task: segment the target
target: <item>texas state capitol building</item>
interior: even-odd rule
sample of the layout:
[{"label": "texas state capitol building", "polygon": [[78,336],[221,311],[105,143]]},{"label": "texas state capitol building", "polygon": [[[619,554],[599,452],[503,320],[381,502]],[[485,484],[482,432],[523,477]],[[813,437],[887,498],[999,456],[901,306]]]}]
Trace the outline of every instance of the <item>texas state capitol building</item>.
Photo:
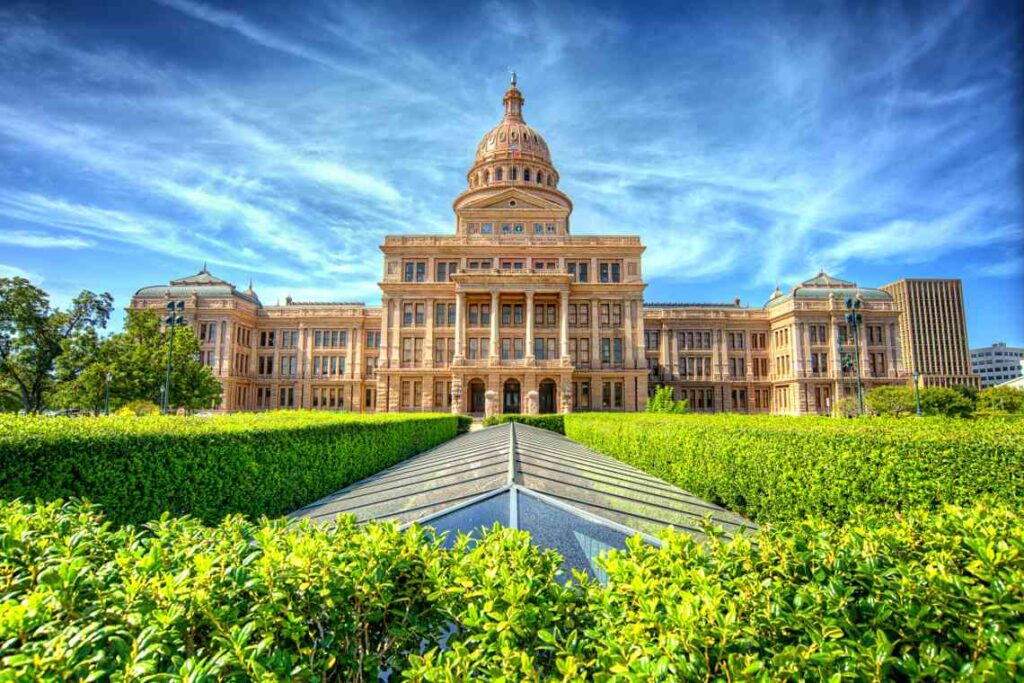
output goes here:
[{"label": "texas state capitol building", "polygon": [[295,408],[359,411],[447,411],[476,414],[569,412],[575,410],[642,411],[654,384],[667,384],[696,411],[829,413],[837,397],[855,395],[854,338],[844,321],[846,297],[860,297],[864,322],[858,338],[864,387],[906,382],[898,338],[899,313],[890,294],[821,274],[785,293],[778,290],[762,308],[728,304],[644,304],[643,249],[639,236],[578,236],[571,231],[572,200],[559,189],[559,175],[543,137],[523,121],[523,97],[514,80],[504,95],[504,117],[480,142],[467,176],[468,186],[454,201],[455,235],[388,235],[381,247],[384,258],[380,308],[345,302],[299,302],[288,299],[284,305],[263,305],[251,285],[244,291],[202,269],[197,275],[138,290],[132,308],[163,308],[169,300],[185,300],[187,321],[200,338],[202,359],[222,382],[224,410]]}]

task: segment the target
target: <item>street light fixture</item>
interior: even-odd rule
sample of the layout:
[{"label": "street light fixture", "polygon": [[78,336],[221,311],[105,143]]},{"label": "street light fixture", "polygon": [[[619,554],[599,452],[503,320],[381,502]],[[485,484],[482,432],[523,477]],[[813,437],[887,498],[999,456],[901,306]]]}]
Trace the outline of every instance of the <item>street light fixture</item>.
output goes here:
[{"label": "street light fixture", "polygon": [[920,396],[919,373],[916,369],[912,374],[914,388],[914,392],[916,408],[916,417],[922,417],[922,410]]},{"label": "street light fixture", "polygon": [[864,404],[863,387],[861,375],[861,360],[859,336],[858,330],[862,320],[862,316],[859,310],[862,306],[862,301],[859,294],[856,296],[847,297],[845,301],[845,305],[848,312],[845,317],[846,321],[852,328],[856,359],[856,371],[859,415],[864,413]]},{"label": "street light fixture", "polygon": [[185,302],[181,300],[176,301],[170,301],[165,305],[169,315],[165,318],[165,322],[169,329],[169,338],[165,382],[162,393],[162,410],[165,414],[169,411],[170,395],[170,383],[172,363],[172,355],[174,336],[176,326],[185,325],[185,320],[181,313],[183,313],[185,308]]},{"label": "street light fixture", "polygon": [[112,373],[108,370],[105,374],[105,415],[109,415],[109,386],[112,379]]}]

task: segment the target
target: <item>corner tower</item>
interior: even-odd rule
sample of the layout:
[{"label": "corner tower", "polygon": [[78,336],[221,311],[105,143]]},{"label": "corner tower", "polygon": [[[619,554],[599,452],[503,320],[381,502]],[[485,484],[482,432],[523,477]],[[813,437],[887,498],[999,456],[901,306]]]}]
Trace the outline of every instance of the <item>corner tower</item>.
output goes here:
[{"label": "corner tower", "polygon": [[486,239],[495,236],[526,235],[549,238],[568,235],[572,201],[558,188],[559,174],[552,162],[548,145],[542,136],[525,122],[522,112],[525,101],[513,73],[511,82],[503,97],[504,115],[500,122],[484,135],[477,148],[474,162],[467,174],[468,188],[455,199],[453,206],[456,217],[456,234]]}]

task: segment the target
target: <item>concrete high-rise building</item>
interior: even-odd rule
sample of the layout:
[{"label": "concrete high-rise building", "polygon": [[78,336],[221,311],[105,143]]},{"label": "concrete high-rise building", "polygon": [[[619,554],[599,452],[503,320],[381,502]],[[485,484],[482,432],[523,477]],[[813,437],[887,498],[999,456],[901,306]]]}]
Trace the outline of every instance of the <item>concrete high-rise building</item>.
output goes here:
[{"label": "concrete high-rise building", "polygon": [[979,378],[972,373],[970,360],[962,285],[960,279],[902,279],[881,288],[891,294],[900,312],[900,335],[904,361],[909,373],[918,373],[920,386],[940,386],[949,387],[959,385],[980,386]]},{"label": "concrete high-rise building", "polygon": [[997,342],[988,347],[971,349],[970,353],[973,372],[980,378],[982,389],[1021,377],[1024,372],[1021,365],[1024,360],[1024,348],[1008,347],[1004,342]]}]

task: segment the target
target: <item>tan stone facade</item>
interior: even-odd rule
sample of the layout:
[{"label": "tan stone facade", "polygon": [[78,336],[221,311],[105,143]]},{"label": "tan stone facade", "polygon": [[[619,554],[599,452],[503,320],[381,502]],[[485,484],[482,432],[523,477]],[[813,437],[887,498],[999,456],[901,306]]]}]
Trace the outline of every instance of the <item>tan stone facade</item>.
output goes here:
[{"label": "tan stone facade", "polygon": [[[224,410],[252,410],[295,407],[359,411],[446,411],[484,415],[512,412],[547,413],[579,410],[642,411],[655,384],[667,384],[696,411],[830,413],[837,398],[855,395],[857,349],[864,386],[907,382],[899,341],[900,314],[890,294],[821,274],[755,308],[733,304],[644,304],[643,246],[637,236],[576,236],[571,229],[572,201],[558,188],[559,176],[543,138],[522,120],[523,97],[513,81],[504,98],[505,116],[481,141],[467,177],[467,189],[454,200],[455,234],[387,236],[383,245],[382,304],[288,302],[264,307],[251,287],[243,292],[204,269],[192,277],[138,290],[131,306],[161,308],[170,300],[186,300],[186,317],[201,339],[202,357],[224,384]],[[863,320],[856,332],[845,323],[847,298],[859,299]]]}]

